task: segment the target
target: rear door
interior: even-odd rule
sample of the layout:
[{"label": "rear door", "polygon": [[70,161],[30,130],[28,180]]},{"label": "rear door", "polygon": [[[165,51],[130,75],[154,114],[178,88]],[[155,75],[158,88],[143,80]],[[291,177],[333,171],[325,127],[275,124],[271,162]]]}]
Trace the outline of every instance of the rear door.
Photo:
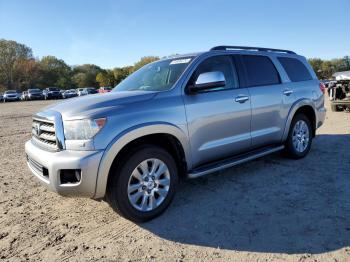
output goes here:
[{"label": "rear door", "polygon": [[228,156],[249,150],[251,143],[250,130],[251,110],[248,90],[245,88],[239,88],[239,84],[235,64],[231,56],[221,55],[208,58],[201,63],[194,72],[188,84],[190,84],[202,73],[217,71],[221,71],[224,75],[226,80],[226,86],[205,91],[198,92],[194,94],[184,94],[184,100],[186,111],[193,166],[197,166],[203,163],[224,158]]},{"label": "rear door", "polygon": [[284,105],[292,103],[292,99],[288,97],[293,94],[289,92],[287,96],[283,94],[284,90],[279,73],[269,56],[259,55],[241,55],[240,57],[245,73],[247,86],[250,94],[252,111],[251,127],[252,147],[256,148],[275,143],[280,143],[283,135],[286,112],[290,109]]}]

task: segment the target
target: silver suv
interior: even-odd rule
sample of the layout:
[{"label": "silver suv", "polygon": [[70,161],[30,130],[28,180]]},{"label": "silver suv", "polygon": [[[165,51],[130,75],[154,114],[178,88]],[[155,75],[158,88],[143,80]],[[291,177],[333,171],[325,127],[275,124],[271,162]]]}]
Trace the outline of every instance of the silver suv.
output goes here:
[{"label": "silver suv", "polygon": [[110,93],[87,96],[59,103],[33,116],[32,139],[25,144],[28,166],[32,173],[49,189],[63,195],[82,196],[97,199],[106,199],[115,210],[125,217],[134,221],[147,221],[157,216],[167,208],[175,193],[179,178],[184,177],[195,178],[217,171],[281,150],[294,159],[303,158],[309,151],[317,128],[323,124],[326,111],[324,107],[324,86],[319,81],[305,58],[287,50],[250,47],[218,46],[206,52],[172,57],[148,64],[125,79]]}]

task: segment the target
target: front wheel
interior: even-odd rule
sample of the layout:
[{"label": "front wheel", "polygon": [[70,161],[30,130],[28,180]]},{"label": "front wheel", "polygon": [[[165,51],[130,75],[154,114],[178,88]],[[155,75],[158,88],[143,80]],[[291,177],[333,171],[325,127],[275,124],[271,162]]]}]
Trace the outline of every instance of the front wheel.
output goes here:
[{"label": "front wheel", "polygon": [[171,155],[165,150],[159,147],[151,145],[136,149],[123,158],[120,162],[121,164],[117,163],[110,174],[111,178],[108,184],[106,198],[113,209],[126,218],[136,222],[142,222],[150,220],[155,217],[160,215],[169,205],[175,193],[178,181],[178,173],[176,165]]},{"label": "front wheel", "polygon": [[295,159],[299,159],[306,156],[310,150],[312,142],[312,130],[310,120],[303,114],[297,114],[293,119],[290,128],[287,140],[285,144],[286,147],[285,150],[288,156]]}]

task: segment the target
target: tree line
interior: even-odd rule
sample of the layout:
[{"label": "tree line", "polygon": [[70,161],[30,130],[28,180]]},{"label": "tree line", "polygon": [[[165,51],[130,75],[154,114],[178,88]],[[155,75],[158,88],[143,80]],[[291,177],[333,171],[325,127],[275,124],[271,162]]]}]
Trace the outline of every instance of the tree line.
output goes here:
[{"label": "tree line", "polygon": [[93,87],[106,86],[113,87],[120,82],[130,74],[144,65],[159,59],[159,57],[153,56],[144,57],[132,66],[118,67],[111,69],[105,69],[93,64],[86,64],[74,66],[69,66],[64,61],[53,56],[45,56],[40,59],[35,58],[31,48],[23,44],[10,40],[0,39],[0,91],[11,90],[26,90],[30,88],[38,88],[57,87],[61,89],[67,89],[85,87]]},{"label": "tree line", "polygon": [[323,60],[319,58],[312,58],[308,60],[311,65],[313,68],[319,79],[331,79],[333,74],[336,72],[346,71],[350,71],[350,57],[348,56],[344,56],[343,58],[339,58],[330,60]]},{"label": "tree line", "polygon": [[[10,40],[0,39],[0,91],[13,89],[18,90],[24,90],[35,87],[41,88],[52,87],[57,87],[62,89],[66,89],[84,87],[114,86],[120,82],[130,74],[144,65],[159,59],[157,56],[150,56],[144,57],[132,66],[118,67],[111,69],[105,69],[93,64],[86,64],[75,66],[69,66],[64,61],[53,56],[45,56],[40,59],[35,58],[31,48],[23,44]],[[330,79],[335,72],[350,70],[350,56],[330,60],[323,60],[319,58],[313,58],[309,59],[309,63],[311,64],[319,79]]]}]

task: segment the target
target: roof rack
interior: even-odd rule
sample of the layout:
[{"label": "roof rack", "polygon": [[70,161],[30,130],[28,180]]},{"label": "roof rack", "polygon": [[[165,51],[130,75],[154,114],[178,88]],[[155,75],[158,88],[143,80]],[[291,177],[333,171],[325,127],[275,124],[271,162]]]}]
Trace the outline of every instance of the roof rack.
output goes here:
[{"label": "roof rack", "polygon": [[210,51],[215,50],[246,50],[255,51],[272,52],[276,52],[292,54],[296,54],[295,52],[288,50],[279,49],[267,48],[256,47],[240,46],[216,46],[212,48],[211,47]]}]

